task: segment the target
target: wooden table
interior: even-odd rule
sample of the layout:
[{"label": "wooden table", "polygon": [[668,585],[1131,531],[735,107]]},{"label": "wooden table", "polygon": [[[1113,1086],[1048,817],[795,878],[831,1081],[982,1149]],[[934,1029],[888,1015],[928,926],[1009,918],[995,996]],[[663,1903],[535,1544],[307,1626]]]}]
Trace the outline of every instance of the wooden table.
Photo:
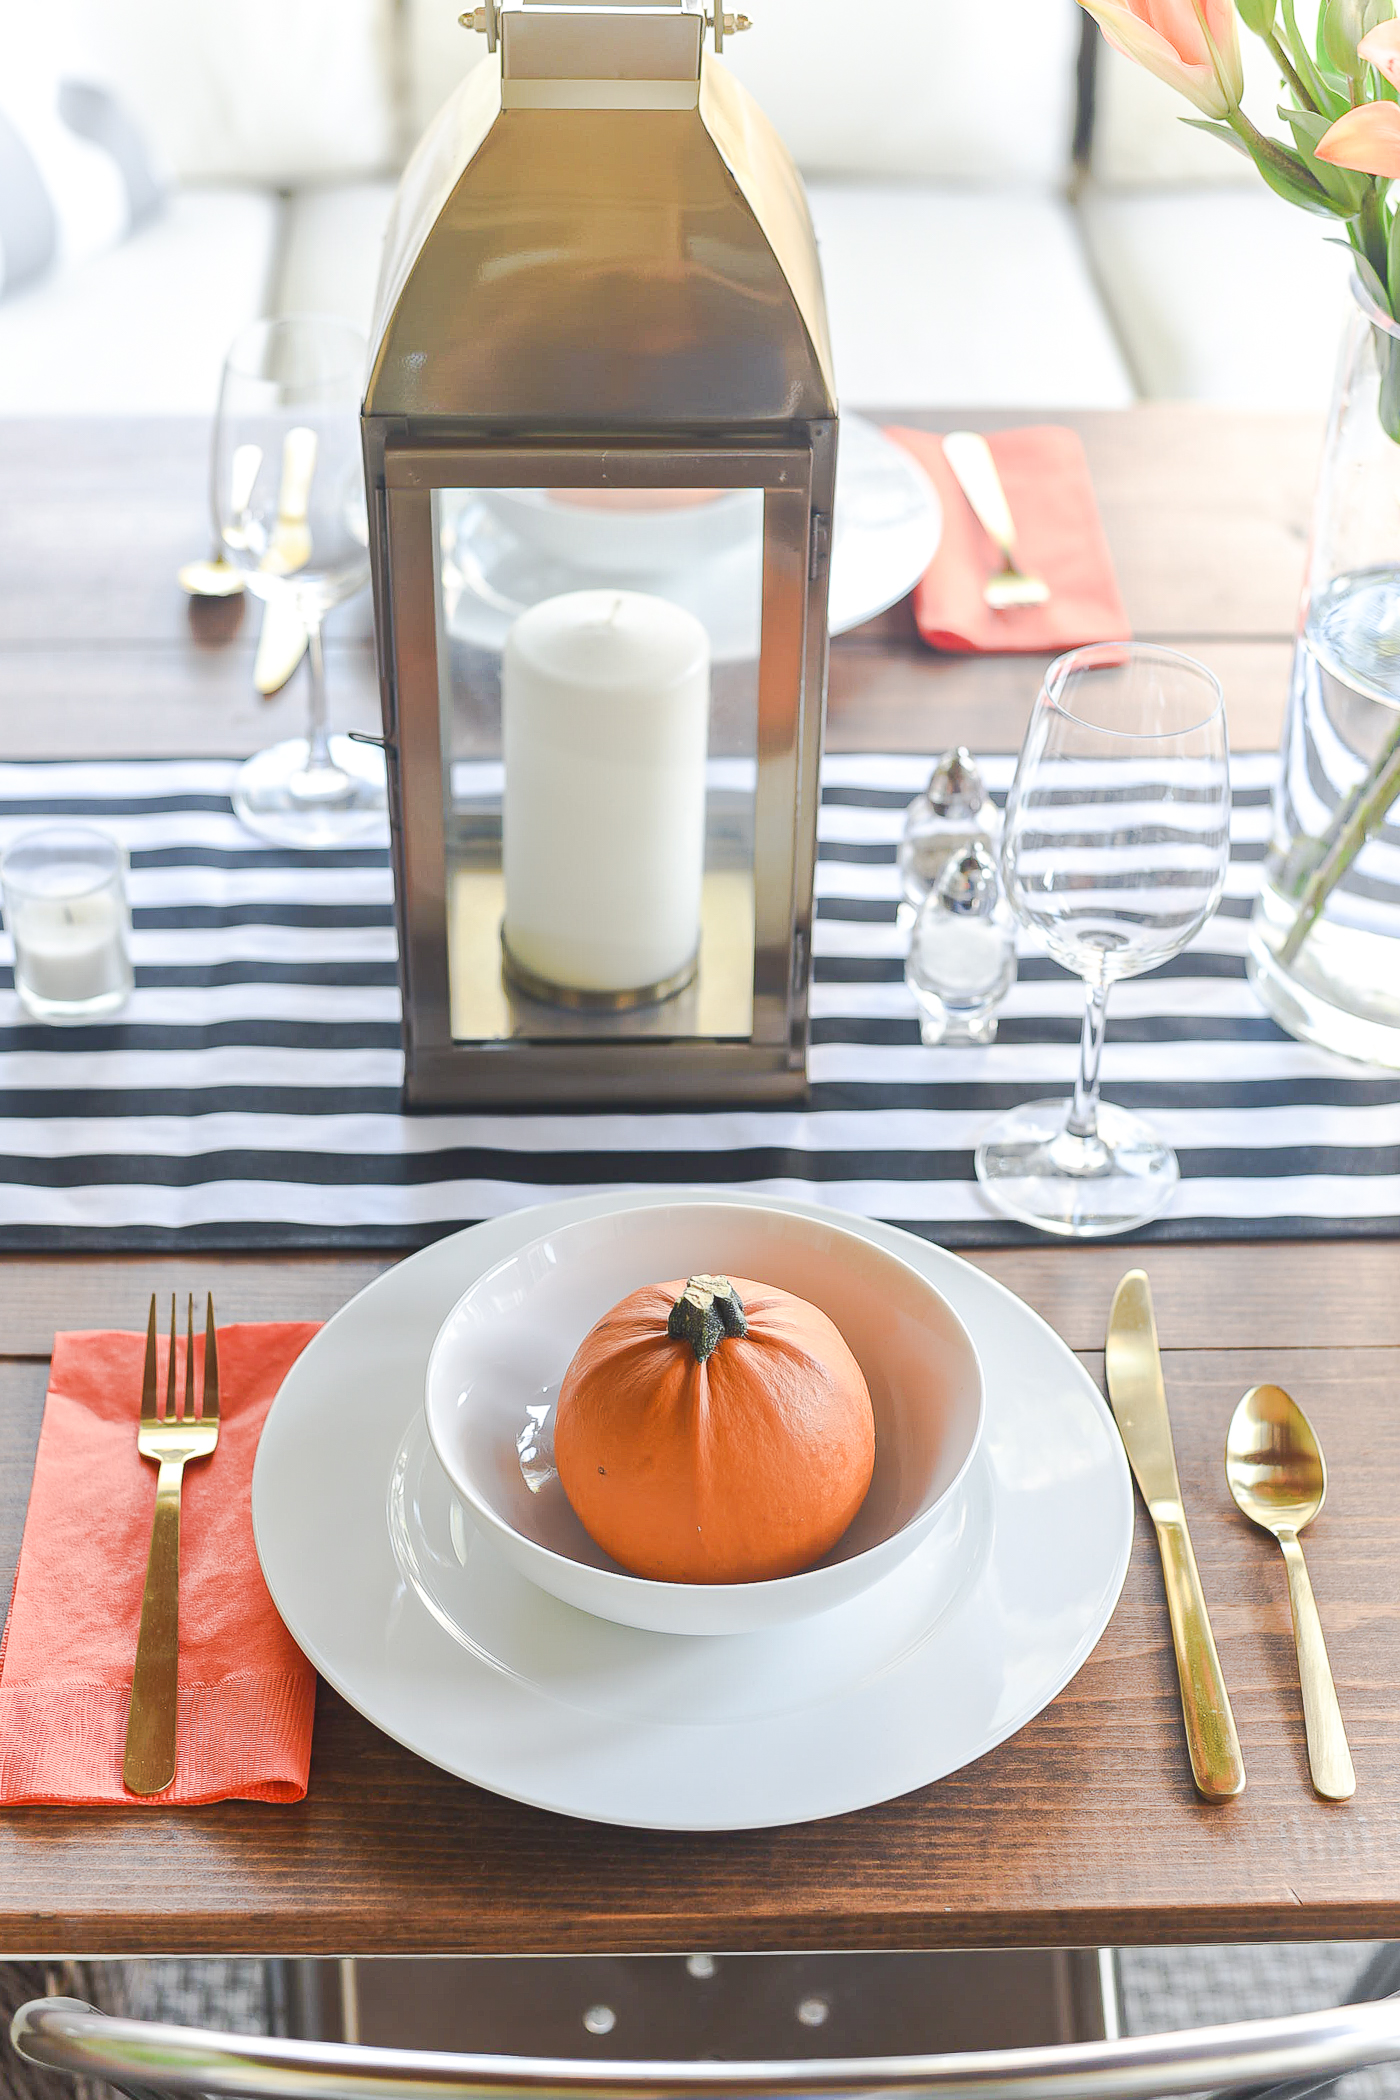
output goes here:
[{"label": "wooden table", "polygon": [[[1120,1608],[1091,1661],[1039,1720],[974,1766],[906,1800],[799,1830],[692,1838],[595,1828],[516,1807],[449,1778],[393,1746],[322,1685],[309,1798],[293,1808],[229,1804],[193,1812],[17,1812],[0,1820],[0,1953],[732,1950],[1091,1944],[1222,1938],[1400,1936],[1400,1277],[1393,1244],[1157,1247],[1149,1254],[1186,1500],[1249,1770],[1248,1792],[1226,1808],[1205,1807],[1190,1787],[1159,1572],[1143,1518]],[[204,429],[186,423],[0,425],[0,717],[6,754],[241,752],[298,729],[300,694],[264,706],[251,692],[252,623],[193,622],[172,581],[175,563],[204,545]],[[1309,422],[1157,407],[1073,418],[1083,432],[1136,630],[1193,650],[1222,674],[1237,745],[1271,746],[1278,730],[1319,431]],[[1313,1413],[1329,1457],[1333,1492],[1308,1548],[1354,1750],[1359,1792],[1350,1806],[1324,1807],[1309,1790],[1285,1590],[1275,1550],[1229,1506],[1220,1465],[1224,1426],[1241,1390],[1264,1377],[1291,1387]],[[830,741],[838,748],[1014,747],[1035,692],[1035,664],[938,661],[921,650],[901,609],[834,649]],[[130,1324],[151,1289],[189,1280],[168,1260],[0,1260],[0,1595],[16,1558],[54,1328]],[[1042,1247],[975,1257],[1050,1319],[1095,1374],[1122,1249]],[[201,1259],[226,1319],[327,1315],[383,1266],[371,1258]],[[351,608],[330,654],[337,716],[349,726],[375,721],[364,614]]]}]

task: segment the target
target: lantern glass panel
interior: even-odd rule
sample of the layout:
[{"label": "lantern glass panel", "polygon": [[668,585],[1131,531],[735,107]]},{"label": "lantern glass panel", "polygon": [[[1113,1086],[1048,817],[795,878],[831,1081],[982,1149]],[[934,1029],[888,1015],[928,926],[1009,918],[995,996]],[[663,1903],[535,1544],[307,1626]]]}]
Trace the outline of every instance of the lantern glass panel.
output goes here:
[{"label": "lantern glass panel", "polygon": [[443,780],[448,1004],[454,1042],[661,1037],[747,1040],[754,1031],[756,822],[765,560],[765,498],[760,486],[452,487],[435,491],[436,635]]}]

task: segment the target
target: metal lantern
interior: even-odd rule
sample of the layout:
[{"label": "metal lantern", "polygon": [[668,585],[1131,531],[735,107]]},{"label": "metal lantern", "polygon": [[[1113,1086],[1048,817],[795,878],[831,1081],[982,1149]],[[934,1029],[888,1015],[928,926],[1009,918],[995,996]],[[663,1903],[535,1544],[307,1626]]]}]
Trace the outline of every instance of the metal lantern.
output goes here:
[{"label": "metal lantern", "polygon": [[803,1091],[837,423],[824,299],[807,202],[788,154],[747,94],[703,46],[746,24],[688,0],[503,0],[462,19],[487,34],[492,50],[437,119],[405,174],[387,237],[363,421],[411,1105],[564,1104],[789,1098]]}]

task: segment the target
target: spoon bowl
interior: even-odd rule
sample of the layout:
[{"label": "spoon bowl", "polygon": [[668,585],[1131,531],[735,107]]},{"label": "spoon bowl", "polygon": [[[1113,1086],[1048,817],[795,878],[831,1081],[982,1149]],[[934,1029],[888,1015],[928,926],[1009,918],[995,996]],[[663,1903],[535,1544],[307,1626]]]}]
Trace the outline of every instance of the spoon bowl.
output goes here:
[{"label": "spoon bowl", "polygon": [[1275,1537],[1285,1560],[1303,1700],[1310,1770],[1315,1790],[1325,1800],[1346,1801],[1355,1793],[1355,1777],[1321,1625],[1298,1534],[1322,1510],[1327,1488],[1326,1467],[1319,1441],[1304,1411],[1284,1389],[1270,1383],[1251,1387],[1237,1406],[1226,1436],[1226,1477],[1232,1496],[1245,1517]]},{"label": "spoon bowl", "polygon": [[1327,1487],[1326,1464],[1315,1433],[1304,1411],[1284,1389],[1268,1383],[1253,1387],[1238,1404],[1227,1435],[1226,1474],[1232,1496],[1245,1517],[1276,1536],[1281,1529],[1297,1533],[1316,1518],[1324,1504]]}]

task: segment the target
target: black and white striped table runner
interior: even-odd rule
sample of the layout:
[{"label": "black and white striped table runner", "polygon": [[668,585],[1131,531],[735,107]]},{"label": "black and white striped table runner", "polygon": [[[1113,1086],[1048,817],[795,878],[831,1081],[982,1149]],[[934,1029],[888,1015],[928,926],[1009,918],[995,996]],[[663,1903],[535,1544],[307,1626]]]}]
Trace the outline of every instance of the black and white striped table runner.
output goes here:
[{"label": "black and white striped table runner", "polygon": [[[28,1022],[0,969],[0,1248],[37,1250],[184,1247],[412,1247],[463,1224],[568,1193],[681,1181],[801,1197],[900,1223],[954,1247],[1033,1239],[987,1211],[972,1176],[972,1147],[994,1114],[1024,1099],[1069,1092],[1076,1060],[1082,987],[1030,949],[991,1048],[924,1049],[902,974],[895,855],[905,805],[927,778],[927,758],[829,757],[823,777],[809,1104],[797,1109],[404,1115],[391,880],[382,850],[304,856],[259,846],[229,809],[230,761],[0,764],[0,842],[52,817],[96,823],[130,849],[137,993],[113,1023],[59,1031]],[[1151,1115],[1180,1154],[1184,1179],[1171,1212],[1142,1237],[1158,1239],[1378,1234],[1400,1232],[1400,1082],[1291,1042],[1263,1016],[1244,977],[1245,934],[1267,830],[1272,757],[1236,759],[1232,865],[1223,909],[1190,950],[1158,973],[1114,987],[1103,1076],[1105,1095]],[[1011,759],[989,759],[985,774],[998,795],[1010,784]]]}]

